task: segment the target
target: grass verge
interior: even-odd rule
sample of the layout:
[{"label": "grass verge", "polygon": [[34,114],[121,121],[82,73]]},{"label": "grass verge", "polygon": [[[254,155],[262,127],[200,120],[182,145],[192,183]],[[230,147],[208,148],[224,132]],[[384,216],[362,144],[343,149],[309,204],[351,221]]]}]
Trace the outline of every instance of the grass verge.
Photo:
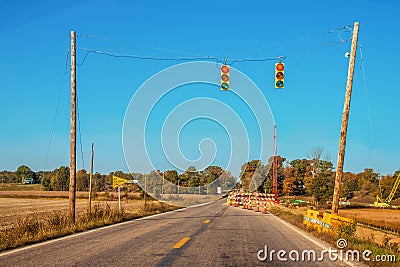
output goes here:
[{"label": "grass verge", "polygon": [[358,250],[361,255],[364,251],[368,250],[372,252],[369,257],[372,261],[366,261],[362,260],[362,256],[360,258],[366,265],[379,267],[394,266],[400,266],[400,248],[398,243],[394,242],[390,242],[390,238],[385,235],[384,239],[381,244],[377,244],[372,236],[368,238],[360,239],[355,237],[355,230],[347,232],[342,230],[338,235],[334,236],[321,233],[307,227],[303,223],[303,215],[293,213],[288,209],[283,209],[279,207],[274,207],[269,211],[274,215],[306,231],[332,245],[332,249],[336,249],[337,245],[336,243],[339,238],[345,238],[347,241],[347,246],[345,250]]},{"label": "grass verge", "polygon": [[77,214],[75,224],[71,221],[67,212],[58,212],[60,211],[49,212],[47,216],[39,216],[35,213],[29,215],[24,217],[13,224],[0,230],[0,251],[11,249],[26,245],[44,241],[55,238],[91,229],[134,219],[177,209],[177,207],[154,201],[146,204],[134,212],[127,212],[123,209],[119,212],[108,205],[104,207],[97,205],[94,206],[91,213],[88,212]]}]

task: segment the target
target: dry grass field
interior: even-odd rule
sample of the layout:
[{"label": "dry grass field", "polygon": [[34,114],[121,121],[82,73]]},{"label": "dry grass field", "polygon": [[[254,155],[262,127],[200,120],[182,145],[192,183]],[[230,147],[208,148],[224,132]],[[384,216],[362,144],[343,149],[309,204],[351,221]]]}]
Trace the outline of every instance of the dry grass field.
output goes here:
[{"label": "dry grass field", "polygon": [[0,251],[47,240],[53,238],[63,236],[90,229],[160,213],[176,209],[176,207],[171,206],[149,199],[147,201],[147,205],[144,205],[144,201],[140,199],[140,193],[121,193],[121,202],[122,212],[118,210],[117,192],[105,192],[97,194],[97,196],[92,202],[92,211],[88,213],[88,192],[77,192],[76,209],[76,217],[75,222],[70,221],[68,192],[55,192],[32,190],[0,190]]},{"label": "dry grass field", "polygon": [[[393,228],[399,230],[400,230],[400,210],[384,209],[377,209],[372,208],[370,209],[345,209],[339,210],[339,214],[345,217],[355,219],[359,221],[376,225],[380,226]],[[358,238],[365,239],[371,239],[379,244],[383,243],[385,238],[389,238],[391,242],[395,242],[400,244],[400,236],[392,234],[385,234],[384,232],[370,229],[362,226],[357,226],[356,234]]]},{"label": "dry grass field", "polygon": [[400,210],[389,209],[369,208],[362,209],[339,209],[339,215],[349,218],[358,220],[359,221],[381,226],[388,227],[400,230]]},{"label": "dry grass field", "polygon": [[[69,204],[69,199],[64,197],[65,192],[31,191],[27,193],[19,191],[17,197],[13,194],[6,194],[4,191],[0,193],[0,227],[3,227],[12,224],[21,218],[34,214],[39,217],[47,215],[56,211],[59,212],[68,212]],[[121,197],[121,205],[123,209],[129,212],[135,212],[143,205],[143,201],[139,200],[127,200]],[[92,206],[97,205],[104,207],[108,205],[113,209],[118,209],[118,204],[117,200],[92,200]],[[77,213],[82,213],[88,210],[88,200],[86,199],[78,198],[76,202],[76,209]]]}]

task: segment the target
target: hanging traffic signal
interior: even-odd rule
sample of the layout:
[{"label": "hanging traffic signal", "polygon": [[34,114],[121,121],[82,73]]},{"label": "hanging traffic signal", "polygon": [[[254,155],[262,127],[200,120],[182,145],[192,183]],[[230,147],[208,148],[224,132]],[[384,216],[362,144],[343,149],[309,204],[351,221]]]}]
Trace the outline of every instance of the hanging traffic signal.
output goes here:
[{"label": "hanging traffic signal", "polygon": [[280,89],[284,88],[284,63],[276,63],[275,66],[275,88],[280,88]]},{"label": "hanging traffic signal", "polygon": [[225,65],[224,64],[221,68],[221,75],[220,86],[221,90],[229,90],[230,86],[230,70],[229,66]]}]

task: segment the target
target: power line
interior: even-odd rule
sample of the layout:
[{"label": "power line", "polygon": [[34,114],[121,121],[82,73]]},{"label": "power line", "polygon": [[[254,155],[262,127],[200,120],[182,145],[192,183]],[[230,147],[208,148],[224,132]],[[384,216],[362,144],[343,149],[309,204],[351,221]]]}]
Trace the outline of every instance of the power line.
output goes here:
[{"label": "power line", "polygon": [[[252,49],[248,49],[235,52],[226,53],[224,54],[218,55],[218,57],[225,57],[229,55],[239,54],[249,52],[253,52],[266,49],[267,48],[282,46],[288,45],[301,41],[313,39],[316,36],[322,35],[321,33],[316,35],[305,37],[303,37],[291,40],[285,42],[268,45],[266,45],[256,48]],[[345,26],[343,27],[331,30],[327,32],[329,34],[336,32],[343,31],[341,30],[351,29],[351,26]],[[326,32],[322,34],[326,35]]]},{"label": "power line", "polygon": [[236,59],[230,60],[230,65],[233,65],[234,63],[245,62],[258,62],[273,61],[282,60],[286,59],[286,56],[276,56],[278,57],[274,57],[256,58],[250,58]]},{"label": "power line", "polygon": [[76,97],[77,103],[77,112],[78,126],[79,136],[80,148],[82,163],[82,168],[85,169],[84,158],[83,152],[82,139],[81,129],[80,118],[79,114],[80,114],[78,98],[78,96]]},{"label": "power line", "polygon": [[55,114],[53,121],[52,128],[51,132],[50,139],[45,160],[45,163],[44,170],[46,170],[48,161],[49,153],[50,155],[50,150],[54,133],[55,126],[56,120],[58,113],[60,102],[61,97],[66,74],[67,74],[68,66],[68,60],[70,52],[69,48],[66,55],[66,56],[64,72],[63,73],[62,79],[60,85],[59,93],[57,103]]},{"label": "power line", "polygon": [[295,55],[307,53],[315,51],[315,50],[331,46],[336,45],[343,44],[341,43],[346,43],[352,40],[352,38],[349,38],[344,40],[338,41],[332,41],[322,45],[313,47],[314,48],[309,48],[302,50],[291,53],[286,55],[286,57],[288,57],[295,56]]},{"label": "power line", "polygon": [[375,137],[373,131],[373,122],[372,120],[368,94],[366,80],[364,64],[364,60],[363,55],[361,42],[359,42],[360,56],[360,63],[361,61],[360,67],[362,72],[363,82],[364,87],[363,87],[366,99],[366,103],[368,114],[369,124],[372,142],[374,154],[374,157],[376,166],[378,166],[376,160],[376,144]]},{"label": "power line", "polygon": [[114,43],[123,44],[139,47],[151,49],[160,51],[176,53],[180,54],[193,56],[198,57],[205,57],[204,55],[196,54],[183,51],[171,50],[172,49],[161,48],[153,46],[143,44],[133,43],[123,41],[115,40],[109,38],[99,37],[92,35],[80,34],[76,34],[81,37],[85,37],[90,39],[94,39],[106,41]]},{"label": "power line", "polygon": [[233,65],[234,63],[245,62],[259,62],[270,61],[283,60],[290,56],[308,52],[321,48],[328,46],[339,45],[339,44],[351,41],[351,38],[343,40],[334,42],[333,41],[323,45],[316,47],[294,52],[284,56],[267,57],[257,58],[228,59],[223,59],[215,57],[210,56],[204,57],[163,57],[145,56],[129,54],[124,54],[105,51],[91,49],[82,47],[78,47],[78,49],[87,52],[83,58],[82,62],[77,64],[78,66],[82,66],[86,60],[87,56],[91,53],[109,56],[119,58],[128,58],[142,60],[168,61],[208,61],[212,60],[217,62],[222,61],[226,61],[231,63],[227,65]]},{"label": "power line", "polygon": [[[284,59],[290,56],[307,52],[327,46],[337,45],[351,40],[351,38],[345,39],[340,38],[340,41],[332,41],[316,48],[294,52],[288,55],[272,57],[227,59],[226,56],[251,52],[259,51],[267,48],[287,45],[298,42],[314,38],[317,35],[299,38],[285,42],[262,46],[254,49],[249,49],[227,53],[216,56],[207,56],[180,51],[162,48],[141,44],[120,41],[107,38],[94,36],[95,35],[78,34],[78,36],[85,37],[91,39],[96,39],[121,44],[125,44],[133,46],[168,52],[194,56],[192,57],[163,57],[145,56],[139,55],[118,53],[96,50],[82,47],[78,47],[79,50],[87,51],[81,63],[77,64],[81,67],[83,65],[88,55],[92,53],[122,58],[129,58],[143,60],[173,61],[189,61],[212,60],[216,60],[217,62],[227,60],[231,62],[231,64],[241,62],[256,62],[271,61],[279,59]],[[338,28],[326,32],[329,34],[346,30],[352,31],[351,26],[346,26]]]},{"label": "power line", "polygon": [[82,62],[78,64],[79,66],[83,65],[84,61],[85,61],[88,54],[92,53],[110,56],[118,58],[127,58],[145,60],[167,61],[191,61],[210,60],[217,60],[217,58],[213,57],[187,57],[183,58],[175,57],[164,57],[144,56],[128,54],[124,54],[111,52],[96,50],[91,49],[82,47],[78,47],[78,49],[82,50],[87,52]]}]

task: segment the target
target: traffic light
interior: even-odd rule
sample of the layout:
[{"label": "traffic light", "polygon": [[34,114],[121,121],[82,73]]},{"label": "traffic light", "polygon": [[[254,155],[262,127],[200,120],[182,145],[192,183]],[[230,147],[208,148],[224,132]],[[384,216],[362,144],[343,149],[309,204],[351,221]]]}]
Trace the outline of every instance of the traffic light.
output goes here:
[{"label": "traffic light", "polygon": [[221,90],[229,90],[230,88],[230,67],[226,65],[223,65],[221,68],[221,75],[220,86]]},{"label": "traffic light", "polygon": [[276,63],[275,66],[275,88],[280,88],[280,89],[284,88],[284,63]]}]

